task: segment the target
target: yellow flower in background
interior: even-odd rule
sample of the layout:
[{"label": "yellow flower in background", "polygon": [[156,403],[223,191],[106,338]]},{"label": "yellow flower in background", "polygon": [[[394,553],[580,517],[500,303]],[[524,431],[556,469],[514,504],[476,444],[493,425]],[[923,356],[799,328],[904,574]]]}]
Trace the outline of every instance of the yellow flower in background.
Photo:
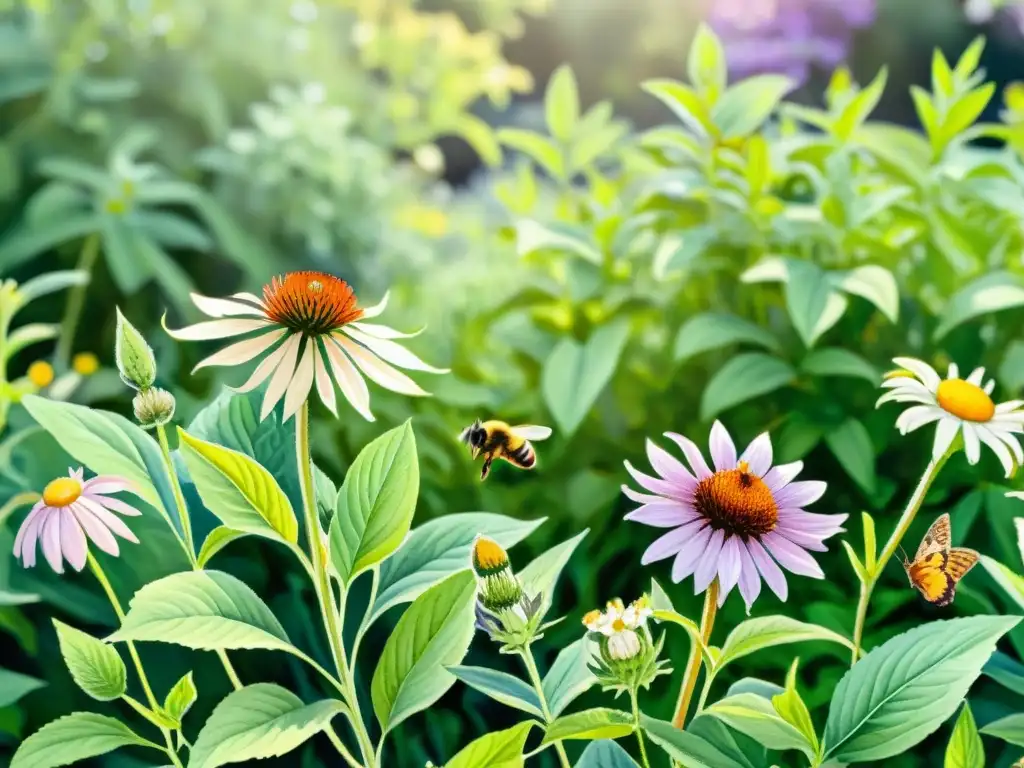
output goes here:
[{"label": "yellow flower in background", "polygon": [[89,376],[97,372],[100,366],[99,360],[96,355],[90,352],[83,352],[75,355],[72,360],[72,369],[77,373],[83,376]]},{"label": "yellow flower in background", "polygon": [[32,363],[29,367],[27,373],[28,379],[37,387],[41,389],[50,385],[54,379],[54,371],[51,365],[45,361],[40,360]]}]

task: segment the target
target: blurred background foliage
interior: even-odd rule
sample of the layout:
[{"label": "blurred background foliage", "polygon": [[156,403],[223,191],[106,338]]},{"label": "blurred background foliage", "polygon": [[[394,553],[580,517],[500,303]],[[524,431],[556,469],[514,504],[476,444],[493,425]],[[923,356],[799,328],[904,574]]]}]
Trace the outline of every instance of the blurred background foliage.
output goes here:
[{"label": "blurred background foliage", "polygon": [[[644,441],[671,429],[702,441],[717,417],[743,442],[769,428],[779,461],[805,460],[808,475],[830,482],[820,510],[850,513],[850,538],[860,539],[859,510],[890,526],[928,458],[926,436],[897,437],[892,410],[873,411],[880,376],[896,353],[989,368],[1005,401],[1024,391],[1024,164],[1024,87],[1011,82],[1024,64],[1023,11],[1012,3],[898,0],[724,0],[702,3],[600,0],[0,0],[0,278],[0,320],[22,330],[0,357],[0,505],[62,472],[69,460],[16,403],[31,391],[130,414],[130,396],[111,369],[116,304],[148,335],[184,425],[237,373],[188,375],[203,350],[172,346],[158,323],[197,320],[186,296],[258,289],[276,271],[323,268],[350,281],[367,305],[391,289],[389,325],[428,330],[412,344],[423,357],[454,372],[428,383],[435,397],[415,402],[374,390],[375,424],[350,411],[313,423],[317,460],[338,482],[358,449],[377,433],[413,415],[421,463],[420,522],[448,512],[486,510],[549,521],[512,553],[518,563],[584,528],[591,530],[565,575],[555,604],[571,618],[546,636],[547,659],[580,634],[579,615],[615,595],[631,600],[657,576],[683,614],[700,611],[688,588],[669,585],[668,568],[641,569],[639,556],[654,534],[623,523],[623,459],[644,467]],[[5,667],[45,680],[48,687],[0,695],[0,753],[81,698],[57,657],[50,615],[101,628],[114,620],[88,579],[22,571],[0,556],[0,647]],[[996,461],[986,455],[976,469],[955,458],[930,494],[918,528],[951,509],[956,539],[1018,568],[1011,522],[1016,512]],[[514,713],[458,685],[435,708],[403,726],[389,765],[440,763],[478,733],[512,723]],[[553,425],[532,475],[499,466],[485,485],[454,436],[475,417]],[[244,541],[222,561],[274,605],[291,633],[321,653],[299,579],[266,548]],[[787,613],[847,633],[852,629],[856,580],[838,548],[822,558],[827,581],[793,580],[787,607],[763,595],[754,613]],[[938,614],[921,605],[894,565],[873,600],[865,641],[868,647]],[[122,595],[177,567],[163,534],[155,530],[112,569]],[[145,649],[174,682],[186,662],[198,667],[197,724],[228,688],[209,658],[162,645]],[[832,648],[811,645],[801,665],[801,687],[811,708],[825,703],[846,665]],[[949,613],[1003,612],[1009,607],[984,573],[974,572]],[[979,725],[1020,708],[1022,700],[983,680],[970,699]],[[285,679],[309,692],[302,670],[253,652],[239,659],[243,679]],[[745,674],[781,681],[790,659],[761,655],[742,666]],[[922,744],[901,766],[936,765],[946,736]],[[667,717],[674,689],[663,681],[649,694],[649,712]],[[992,766],[1020,756],[986,738]],[[469,663],[504,663],[479,641]],[[104,759],[104,766],[144,765],[129,752]],[[741,606],[730,600],[719,626],[741,620]],[[0,547],[10,551],[16,519],[0,529]],[[687,640],[670,635],[671,655],[681,664]],[[1016,630],[1009,651],[1024,655],[1024,630]],[[703,18],[721,38],[693,35]],[[31,279],[61,270],[41,287]],[[302,765],[320,764],[308,748]]]}]

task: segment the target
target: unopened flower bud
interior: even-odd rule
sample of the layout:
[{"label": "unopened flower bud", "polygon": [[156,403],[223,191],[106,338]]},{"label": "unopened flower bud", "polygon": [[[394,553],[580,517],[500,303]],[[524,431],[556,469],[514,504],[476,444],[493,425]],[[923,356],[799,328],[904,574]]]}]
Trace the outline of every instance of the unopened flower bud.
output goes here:
[{"label": "unopened flower bud", "polygon": [[637,633],[631,630],[624,630],[612,635],[607,639],[607,652],[610,659],[618,661],[623,661],[631,659],[639,655],[642,649],[641,641]]},{"label": "unopened flower bud", "polygon": [[479,598],[482,605],[491,612],[499,615],[518,606],[523,597],[523,589],[517,577],[512,574],[511,569],[507,568],[499,572],[480,579]]},{"label": "unopened flower bud", "polygon": [[173,395],[165,390],[158,388],[147,388],[136,395],[133,399],[134,414],[140,425],[145,429],[151,429],[168,423],[173,416],[175,409],[175,399]]},{"label": "unopened flower bud", "polygon": [[128,385],[142,392],[153,386],[156,376],[156,364],[153,352],[139,331],[117,310],[117,320],[115,350],[116,363],[122,380]]},{"label": "unopened flower bud", "polygon": [[499,573],[510,567],[509,559],[506,551],[492,539],[482,535],[478,535],[473,543],[471,559],[473,569],[478,577],[483,578]]}]

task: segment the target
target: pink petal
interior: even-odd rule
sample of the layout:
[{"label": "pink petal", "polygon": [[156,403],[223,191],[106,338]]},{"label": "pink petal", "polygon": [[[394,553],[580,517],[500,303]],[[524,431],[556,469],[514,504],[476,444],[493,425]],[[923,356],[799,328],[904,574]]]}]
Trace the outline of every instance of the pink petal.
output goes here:
[{"label": "pink petal", "polygon": [[272,332],[259,335],[230,345],[207,357],[197,363],[192,370],[193,374],[202,368],[214,366],[232,366],[247,363],[270,348],[287,333],[287,329],[279,329]]},{"label": "pink petal", "polygon": [[748,614],[761,589],[761,580],[755,564],[748,551],[746,546],[740,545],[739,554],[741,562],[741,567],[739,579],[739,590],[745,604]]},{"label": "pink petal", "polygon": [[623,493],[631,500],[639,504],[661,504],[671,500],[659,495],[653,495],[640,493],[624,484],[620,486]]},{"label": "pink petal", "polygon": [[824,545],[822,537],[818,534],[791,528],[784,525],[778,524],[772,533],[778,533],[795,544],[809,551],[823,552],[827,551],[827,547]]},{"label": "pink petal", "polygon": [[646,443],[646,450],[648,459],[653,469],[663,478],[681,489],[687,494],[692,494],[696,488],[698,482],[680,461],[648,439]]},{"label": "pink petal", "polygon": [[69,475],[75,479],[82,481],[84,477],[84,468],[80,467],[76,469],[69,467]]},{"label": "pink petal", "polygon": [[784,525],[795,530],[803,530],[824,537],[830,536],[842,530],[842,524],[849,518],[847,514],[828,515],[811,513],[798,509],[781,509],[778,513],[778,520],[780,525]]},{"label": "pink petal", "polygon": [[712,472],[705,461],[701,451],[695,443],[682,435],[675,433],[668,432],[664,435],[674,441],[680,448],[683,452],[697,480],[704,479],[711,476]]},{"label": "pink petal", "polygon": [[301,359],[285,394],[283,413],[283,420],[286,421],[298,412],[309,396],[314,381],[314,358],[319,356],[315,340],[308,340]]},{"label": "pink petal", "polygon": [[60,544],[64,556],[76,571],[81,571],[86,563],[88,549],[85,535],[73,513],[69,510],[63,513],[60,530]]},{"label": "pink petal", "polygon": [[673,564],[671,578],[674,583],[679,583],[693,573],[711,537],[713,530],[710,526],[705,525],[689,526],[692,536],[679,550]]},{"label": "pink petal", "polygon": [[804,507],[818,500],[825,492],[827,485],[824,481],[799,481],[791,483],[777,492],[773,493],[774,499],[778,507]]},{"label": "pink petal", "polygon": [[268,320],[260,319],[222,319],[218,320],[205,321],[176,330],[164,327],[168,334],[178,341],[190,341],[211,340],[234,337],[246,333],[267,328],[271,324]]},{"label": "pink petal", "polygon": [[771,468],[773,453],[770,437],[766,431],[757,436],[749,445],[740,458],[740,461],[746,461],[750,468],[751,473],[762,478]]},{"label": "pink petal", "polygon": [[751,538],[746,543],[748,552],[764,580],[781,601],[786,601],[788,594],[788,586],[783,572],[767,552],[758,540]]},{"label": "pink petal", "polygon": [[678,553],[680,549],[693,534],[696,529],[695,524],[691,523],[682,526],[656,539],[646,550],[642,556],[641,563],[645,565],[665,559]]},{"label": "pink petal", "polygon": [[83,495],[107,509],[117,512],[125,516],[133,517],[142,515],[142,512],[136,508],[118,499],[93,493],[85,493]]},{"label": "pink petal", "polygon": [[773,493],[780,490],[790,483],[803,469],[803,461],[797,461],[788,464],[780,465],[771,468],[762,478],[766,485]]},{"label": "pink petal", "polygon": [[762,541],[779,565],[796,574],[819,579],[823,579],[824,575],[820,567],[805,550],[777,533],[773,532],[763,536]]},{"label": "pink petal", "polygon": [[117,541],[105,525],[83,505],[74,502],[71,507],[73,513],[90,540],[103,551],[114,556],[119,555],[119,547]]},{"label": "pink petal", "polygon": [[36,551],[38,539],[48,517],[55,510],[43,504],[38,510],[34,509],[26,519],[22,526],[24,533],[20,555],[23,562],[23,566],[27,568],[34,567],[36,559]]},{"label": "pink petal", "polygon": [[330,338],[343,348],[346,353],[366,376],[379,385],[391,391],[411,396],[425,396],[429,394],[421,388],[410,378],[378,357],[371,351],[340,334],[334,334]]},{"label": "pink petal", "polygon": [[119,518],[104,508],[87,497],[83,496],[76,501],[74,505],[83,507],[91,513],[111,532],[125,539],[134,543],[139,543],[137,538],[128,526]]},{"label": "pink petal", "polygon": [[716,529],[712,533],[707,545],[694,571],[694,594],[700,594],[707,590],[712,581],[716,577],[718,570],[718,563],[722,548],[725,535],[721,529]]},{"label": "pink petal", "polygon": [[655,504],[646,504],[625,515],[624,520],[641,523],[649,526],[663,528],[676,527],[692,521],[698,518],[699,514],[693,509],[678,503],[667,502]]},{"label": "pink petal", "polygon": [[127,491],[133,491],[133,487],[131,483],[122,477],[111,475],[100,475],[83,483],[82,490],[90,494],[103,494]]},{"label": "pink petal", "polygon": [[628,460],[624,462],[625,467],[632,477],[645,489],[658,495],[682,500],[692,498],[692,495],[685,494],[684,491],[671,482],[645,474],[634,468]]},{"label": "pink petal", "polygon": [[737,454],[734,442],[722,423],[716,419],[711,429],[709,440],[709,451],[716,470],[720,471],[734,469],[737,465]]},{"label": "pink petal", "polygon": [[[44,501],[41,499],[35,503],[30,511],[23,521],[16,535],[13,550],[14,557],[20,557],[21,545],[28,532],[38,525],[40,516],[41,516],[46,506]],[[36,534],[32,534],[34,539]]]},{"label": "pink petal", "polygon": [[386,362],[403,369],[421,371],[439,374],[449,373],[449,369],[442,369],[431,366],[423,361],[414,354],[395,342],[390,340],[362,332],[350,326],[346,326],[341,329],[350,337],[364,346],[373,354]]},{"label": "pink petal", "polygon": [[52,509],[43,526],[41,539],[43,554],[53,570],[57,573],[64,573],[61,546],[61,520],[65,513],[65,508],[59,509]]},{"label": "pink petal", "polygon": [[719,606],[723,605],[726,597],[736,585],[739,579],[741,571],[741,562],[739,552],[741,544],[737,536],[729,536],[723,544],[718,564],[719,591],[718,602]]},{"label": "pink petal", "polygon": [[298,334],[293,334],[282,345],[284,352],[280,362],[273,374],[267,387],[261,407],[260,421],[265,420],[274,410],[277,404],[284,395],[293,377],[300,344],[302,337]]}]

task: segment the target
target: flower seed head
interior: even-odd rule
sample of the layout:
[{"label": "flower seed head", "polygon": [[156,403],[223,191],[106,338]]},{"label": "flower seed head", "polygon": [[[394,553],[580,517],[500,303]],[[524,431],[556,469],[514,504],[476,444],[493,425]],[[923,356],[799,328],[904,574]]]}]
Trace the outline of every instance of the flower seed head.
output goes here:
[{"label": "flower seed head", "polygon": [[133,400],[133,407],[135,416],[140,425],[145,429],[152,429],[158,426],[162,426],[169,422],[174,415],[175,407],[175,399],[173,395],[165,390],[158,388],[148,388],[136,394]]}]

